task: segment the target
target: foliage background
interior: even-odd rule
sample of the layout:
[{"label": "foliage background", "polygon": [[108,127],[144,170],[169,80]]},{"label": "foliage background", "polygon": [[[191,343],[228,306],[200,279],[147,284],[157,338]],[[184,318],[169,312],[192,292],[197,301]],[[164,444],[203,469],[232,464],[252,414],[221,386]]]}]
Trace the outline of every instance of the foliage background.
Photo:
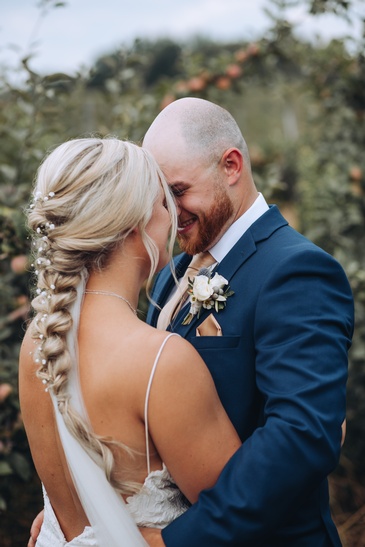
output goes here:
[{"label": "foliage background", "polygon": [[[29,246],[23,213],[37,168],[48,149],[69,138],[93,134],[106,135],[112,134],[138,142],[159,110],[180,96],[197,96],[217,102],[231,111],[241,127],[249,146],[256,183],[269,201],[278,203],[290,223],[337,258],[346,270],[355,296],[356,328],[349,362],[347,437],[340,463],[330,479],[332,511],[345,547],[365,546],[365,362],[365,197],[365,72],[364,39],[348,50],[343,39],[325,45],[309,43],[295,37],[293,28],[285,19],[285,9],[301,0],[271,0],[271,30],[256,42],[217,43],[198,38],[186,44],[167,40],[137,40],[130,46],[99,58],[91,69],[72,76],[65,74],[39,75],[32,70],[32,52],[20,61],[18,72],[24,76],[24,85],[12,84],[11,74],[5,70],[0,71],[0,530],[0,546],[26,545],[31,521],[42,504],[39,482],[34,470],[22,424],[17,395],[17,362],[19,349],[29,313],[29,288],[32,282],[31,268],[28,260]],[[345,18],[351,8],[351,0],[303,0],[314,15],[332,11]],[[43,10],[61,8],[62,2],[43,0],[40,4]],[[142,294],[139,308],[146,310],[146,299]]]}]

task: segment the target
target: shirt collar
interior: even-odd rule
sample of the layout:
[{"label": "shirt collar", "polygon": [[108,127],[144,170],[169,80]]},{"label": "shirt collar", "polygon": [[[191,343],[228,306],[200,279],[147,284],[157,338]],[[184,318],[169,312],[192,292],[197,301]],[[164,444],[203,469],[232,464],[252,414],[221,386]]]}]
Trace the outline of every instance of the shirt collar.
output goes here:
[{"label": "shirt collar", "polygon": [[217,262],[221,262],[228,253],[242,236],[258,218],[264,214],[269,208],[267,203],[262,194],[260,192],[255,201],[247,211],[232,224],[219,240],[209,251],[210,253]]}]

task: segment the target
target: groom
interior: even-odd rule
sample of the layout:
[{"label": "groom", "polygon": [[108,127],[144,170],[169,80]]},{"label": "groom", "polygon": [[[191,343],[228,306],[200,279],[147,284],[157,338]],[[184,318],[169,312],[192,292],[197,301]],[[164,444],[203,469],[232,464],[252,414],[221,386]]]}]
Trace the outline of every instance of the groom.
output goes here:
[{"label": "groom", "polygon": [[[334,259],[291,228],[275,206],[268,206],[263,196],[257,192],[252,176],[247,148],[237,124],[228,112],[214,104],[200,99],[186,98],[173,103],[160,113],[146,134],[143,146],[153,154],[164,173],[176,199],[179,217],[179,243],[185,253],[176,258],[176,275],[182,276],[193,255],[209,250],[215,272],[227,279],[234,294],[228,298],[224,310],[204,309],[187,324],[182,324],[190,306],[183,307],[168,327],[190,341],[199,352],[209,368],[224,406],[242,440],[242,447],[227,464],[214,488],[201,494],[198,502],[163,531],[145,531],[150,544],[171,547],[221,547],[225,546],[280,547],[328,547],[342,545],[330,515],[327,478],[338,462],[341,440],[341,425],[345,416],[345,396],[347,372],[347,355],[353,331],[353,303],[351,291],[343,270]],[[152,296],[159,306],[164,306],[174,288],[174,281],[167,266],[158,276]],[[158,308],[150,308],[147,321],[157,326]]]}]

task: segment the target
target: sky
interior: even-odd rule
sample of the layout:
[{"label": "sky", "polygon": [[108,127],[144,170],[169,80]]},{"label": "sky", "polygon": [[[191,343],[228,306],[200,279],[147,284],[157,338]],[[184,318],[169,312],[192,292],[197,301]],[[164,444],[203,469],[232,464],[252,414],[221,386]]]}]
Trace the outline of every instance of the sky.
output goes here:
[{"label": "sky", "polygon": [[[71,74],[83,68],[88,68],[100,56],[131,44],[135,38],[150,38],[167,37],[177,40],[184,40],[197,35],[218,40],[238,40],[251,41],[263,37],[271,22],[262,9],[270,4],[269,0],[85,0],[65,0],[66,6],[49,10],[45,18],[39,19],[38,0],[1,0],[0,13],[0,66],[16,66],[21,58],[32,50],[35,54],[30,64],[31,68],[41,73],[64,72]],[[351,26],[331,15],[312,18],[305,11],[305,1],[301,7],[289,11],[289,19],[297,24],[298,32],[306,38],[313,38],[318,35],[323,42],[333,37],[354,36],[360,38],[361,28],[359,17]],[[365,0],[355,0],[357,12],[365,18]]]}]

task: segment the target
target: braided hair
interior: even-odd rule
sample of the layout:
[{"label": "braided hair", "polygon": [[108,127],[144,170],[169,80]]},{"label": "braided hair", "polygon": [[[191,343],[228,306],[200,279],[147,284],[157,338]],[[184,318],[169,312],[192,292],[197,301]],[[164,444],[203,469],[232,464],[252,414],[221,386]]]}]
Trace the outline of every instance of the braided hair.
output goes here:
[{"label": "braided hair", "polygon": [[[150,287],[158,262],[158,249],[154,242],[146,233],[145,229],[151,217],[154,204],[162,188],[165,195],[166,205],[172,220],[172,231],[176,231],[176,214],[173,200],[163,176],[152,156],[144,149],[134,144],[113,138],[87,138],[71,140],[59,146],[47,156],[38,170],[32,202],[28,210],[28,224],[33,234],[33,250],[36,279],[35,294],[31,304],[36,313],[31,325],[31,335],[37,341],[34,359],[38,366],[37,375],[44,384],[46,391],[52,391],[67,428],[104,470],[108,480],[121,494],[128,494],[138,489],[140,485],[129,483],[113,475],[114,460],[110,445],[117,444],[131,454],[131,450],[125,446],[96,435],[87,423],[72,406],[68,387],[68,377],[75,364],[66,337],[74,327],[71,309],[77,298],[77,288],[88,272],[105,267],[112,252],[135,228],[139,227],[151,264],[147,286]],[[170,242],[170,256],[172,255],[173,237]]]}]

